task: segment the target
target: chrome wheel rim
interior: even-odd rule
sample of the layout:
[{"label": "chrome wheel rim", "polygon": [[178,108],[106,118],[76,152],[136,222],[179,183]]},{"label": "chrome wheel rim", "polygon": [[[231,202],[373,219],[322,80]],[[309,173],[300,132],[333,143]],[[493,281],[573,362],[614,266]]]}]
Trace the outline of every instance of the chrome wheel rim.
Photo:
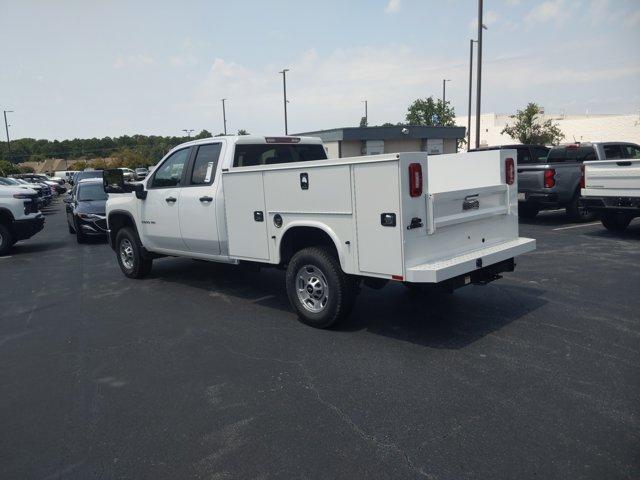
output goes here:
[{"label": "chrome wheel rim", "polygon": [[318,267],[311,265],[306,265],[299,269],[296,275],[296,290],[299,301],[305,309],[312,313],[320,313],[325,309],[328,303],[329,295],[329,290],[327,281],[324,274]]},{"label": "chrome wheel rim", "polygon": [[120,250],[119,248],[120,258],[122,263],[127,270],[132,270],[134,266],[134,254],[133,247],[131,243],[128,239],[123,239],[120,244]]}]

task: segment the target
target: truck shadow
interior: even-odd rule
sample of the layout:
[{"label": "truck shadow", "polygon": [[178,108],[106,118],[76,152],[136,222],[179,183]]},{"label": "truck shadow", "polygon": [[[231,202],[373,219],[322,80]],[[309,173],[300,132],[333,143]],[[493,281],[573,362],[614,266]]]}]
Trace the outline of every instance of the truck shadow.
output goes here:
[{"label": "truck shadow", "polygon": [[504,283],[500,285],[496,283],[486,286],[469,286],[456,291],[452,294],[433,292],[416,294],[408,291],[400,284],[389,285],[383,290],[378,291],[363,289],[351,317],[340,329],[347,331],[363,330],[399,340],[432,348],[453,349],[462,348],[494,332],[538,309],[548,302],[542,298],[543,290]]},{"label": "truck shadow", "polygon": [[594,228],[593,230],[585,232],[582,234],[591,237],[606,239],[617,240],[640,239],[640,219],[634,219],[629,225],[626,230],[619,232],[609,231],[603,226],[599,229]]},{"label": "truck shadow", "polygon": [[580,223],[571,219],[566,213],[565,209],[558,209],[556,210],[551,210],[541,211],[537,216],[532,219],[526,219],[522,217],[519,217],[519,223],[525,225],[554,226],[554,227],[577,223]]},{"label": "truck shadow", "polygon": [[[349,318],[331,331],[334,333],[363,331],[431,348],[460,349],[498,330],[548,303],[542,297],[544,290],[510,284],[503,280],[487,286],[471,286],[458,290],[454,294],[436,293],[413,294],[400,284],[394,282],[379,290],[363,287]],[[184,260],[176,260],[168,262],[157,262],[151,275],[161,281],[181,284],[205,290],[217,301],[248,302],[261,306],[286,312],[290,319],[293,315],[284,287],[284,272],[273,268],[265,268],[259,271],[253,271],[230,265]],[[291,320],[283,318],[283,322]]]}]

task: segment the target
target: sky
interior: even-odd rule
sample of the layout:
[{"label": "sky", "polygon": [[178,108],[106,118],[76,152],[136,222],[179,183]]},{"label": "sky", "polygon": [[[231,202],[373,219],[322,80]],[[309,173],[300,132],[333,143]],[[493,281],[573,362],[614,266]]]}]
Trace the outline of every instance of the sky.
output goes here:
[{"label": "sky", "polygon": [[[10,136],[59,139],[145,134],[182,135],[182,129],[207,130],[217,134],[223,130],[221,98],[227,98],[227,124],[229,133],[244,129],[255,134],[283,134],[282,69],[287,68],[289,133],[358,125],[367,99],[370,125],[403,121],[408,105],[416,98],[442,95],[442,79],[447,77],[447,97],[458,115],[467,115],[468,90],[469,40],[477,35],[477,0],[383,0],[157,1],[66,1],[0,0],[0,108],[9,112]],[[534,100],[549,113],[640,113],[640,0],[484,0],[483,113],[512,113]]]}]

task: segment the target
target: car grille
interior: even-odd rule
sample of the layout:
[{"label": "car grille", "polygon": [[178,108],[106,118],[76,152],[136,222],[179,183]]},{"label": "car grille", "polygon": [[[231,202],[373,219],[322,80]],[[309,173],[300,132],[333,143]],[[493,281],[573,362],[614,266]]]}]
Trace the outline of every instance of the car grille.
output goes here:
[{"label": "car grille", "polygon": [[33,213],[38,213],[38,211],[37,196],[34,195],[28,200],[24,202],[24,209],[25,215],[27,215]]},{"label": "car grille", "polygon": [[96,226],[104,230],[108,229],[107,228],[107,223],[106,219],[101,219],[94,222]]}]

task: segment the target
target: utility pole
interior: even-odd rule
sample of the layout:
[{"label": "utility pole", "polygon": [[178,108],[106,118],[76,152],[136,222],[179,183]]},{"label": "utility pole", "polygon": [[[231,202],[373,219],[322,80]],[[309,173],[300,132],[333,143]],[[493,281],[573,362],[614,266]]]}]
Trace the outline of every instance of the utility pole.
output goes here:
[{"label": "utility pole", "polygon": [[9,125],[7,121],[7,113],[12,113],[15,111],[9,111],[5,110],[3,112],[4,114],[4,118],[5,126],[7,141],[7,149],[9,153],[10,151],[10,140],[8,127]]},{"label": "utility pole", "polygon": [[191,133],[195,130],[193,129],[183,129],[182,131],[186,133],[188,137],[189,140],[190,138]]},{"label": "utility pole", "polygon": [[283,77],[283,82],[284,104],[284,113],[285,131],[285,135],[288,135],[287,111],[287,106],[288,100],[287,102],[286,85],[286,72],[290,71],[288,69],[282,69],[284,70],[278,73],[281,73]]},{"label": "utility pole", "polygon": [[473,42],[477,43],[477,40],[470,39],[469,79],[468,107],[468,113],[467,136],[467,151],[471,148],[471,125],[472,103],[472,88],[473,66]]},{"label": "utility pole", "polygon": [[225,103],[226,99],[224,97],[222,100],[221,98],[222,104],[223,118],[224,130],[224,134],[227,135],[227,129],[226,116]]},{"label": "utility pole", "polygon": [[365,126],[368,126],[368,101],[366,100],[361,101],[364,103],[365,107]]},{"label": "utility pole", "polygon": [[446,107],[446,82],[450,82],[452,80],[450,79],[443,79],[443,96],[442,94],[443,107]]},{"label": "utility pole", "polygon": [[481,103],[481,84],[482,62],[482,38],[484,25],[483,24],[483,0],[478,0],[478,28],[477,41],[478,45],[477,76],[476,101],[475,147],[479,149],[480,143],[480,125]]}]

